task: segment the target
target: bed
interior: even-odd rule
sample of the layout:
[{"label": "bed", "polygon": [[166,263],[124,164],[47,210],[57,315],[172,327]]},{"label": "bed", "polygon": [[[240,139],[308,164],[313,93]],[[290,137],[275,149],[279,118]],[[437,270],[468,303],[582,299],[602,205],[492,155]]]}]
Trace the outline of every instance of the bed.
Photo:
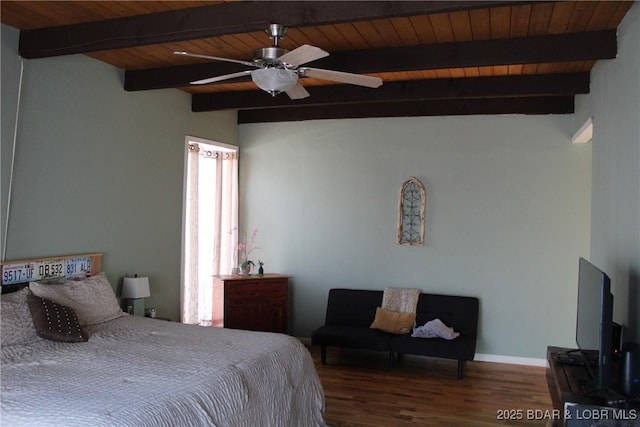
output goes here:
[{"label": "bed", "polygon": [[79,277],[69,277],[62,283],[42,284],[32,281],[28,287],[13,286],[14,292],[2,294],[1,403],[2,425],[21,426],[283,426],[323,426],[324,394],[309,352],[297,339],[281,334],[203,327],[128,315],[118,308],[116,298],[103,273],[95,274],[97,260],[90,271],[81,272]]}]

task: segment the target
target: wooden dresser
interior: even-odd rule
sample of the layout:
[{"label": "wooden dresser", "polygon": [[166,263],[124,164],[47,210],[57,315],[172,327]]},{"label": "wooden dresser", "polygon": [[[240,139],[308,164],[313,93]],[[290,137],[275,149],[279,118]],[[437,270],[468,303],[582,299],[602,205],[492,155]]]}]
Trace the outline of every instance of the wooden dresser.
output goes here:
[{"label": "wooden dresser", "polygon": [[213,326],[238,329],[284,333],[288,333],[288,276],[277,274],[266,274],[262,275],[230,275],[214,276],[213,297]]}]

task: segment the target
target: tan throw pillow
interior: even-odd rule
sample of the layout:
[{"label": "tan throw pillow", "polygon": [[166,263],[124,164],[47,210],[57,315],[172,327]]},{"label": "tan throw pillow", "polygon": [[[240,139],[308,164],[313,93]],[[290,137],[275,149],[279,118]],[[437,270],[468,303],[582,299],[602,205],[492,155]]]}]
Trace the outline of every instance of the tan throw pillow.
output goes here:
[{"label": "tan throw pillow", "polygon": [[416,314],[414,313],[404,313],[391,311],[378,307],[376,310],[375,318],[370,328],[380,329],[386,332],[397,334],[405,334],[411,331],[411,329],[415,322]]}]

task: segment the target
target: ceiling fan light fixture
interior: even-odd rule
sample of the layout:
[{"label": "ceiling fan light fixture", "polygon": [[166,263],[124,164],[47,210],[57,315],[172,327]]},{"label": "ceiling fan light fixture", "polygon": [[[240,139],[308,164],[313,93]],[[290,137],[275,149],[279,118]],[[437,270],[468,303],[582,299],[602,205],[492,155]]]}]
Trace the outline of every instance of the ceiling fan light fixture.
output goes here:
[{"label": "ceiling fan light fixture", "polygon": [[296,72],[286,69],[271,67],[273,68],[263,68],[254,70],[251,72],[252,80],[258,87],[274,96],[281,92],[285,92],[297,84],[298,80],[298,76]]}]

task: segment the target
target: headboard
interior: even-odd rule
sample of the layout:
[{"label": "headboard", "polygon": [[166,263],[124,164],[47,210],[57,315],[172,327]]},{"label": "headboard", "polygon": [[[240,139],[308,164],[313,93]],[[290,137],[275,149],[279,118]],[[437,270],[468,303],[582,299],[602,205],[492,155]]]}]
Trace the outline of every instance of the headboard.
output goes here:
[{"label": "headboard", "polygon": [[95,275],[101,272],[102,266],[102,253],[87,253],[85,254],[80,254],[35,258],[0,262],[1,271],[0,280],[2,289],[2,293],[12,292],[24,286],[32,281]]}]

